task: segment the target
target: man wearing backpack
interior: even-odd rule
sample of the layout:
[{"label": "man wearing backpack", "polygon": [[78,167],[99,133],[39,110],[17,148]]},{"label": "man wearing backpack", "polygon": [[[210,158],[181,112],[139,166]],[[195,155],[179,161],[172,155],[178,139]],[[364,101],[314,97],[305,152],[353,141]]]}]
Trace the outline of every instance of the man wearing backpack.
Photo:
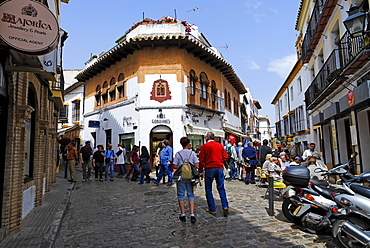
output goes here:
[{"label": "man wearing backpack", "polygon": [[217,189],[220,195],[223,212],[224,217],[227,217],[229,213],[229,207],[224,186],[224,162],[229,158],[223,146],[219,143],[214,141],[214,132],[208,132],[205,137],[206,143],[202,147],[199,156],[200,172],[202,172],[204,167],[205,189],[208,207],[207,212],[213,215],[216,215],[216,207],[212,191],[212,185],[214,179],[217,185]]},{"label": "man wearing backpack", "polygon": [[[191,174],[189,179],[184,179],[183,177],[176,183],[177,187],[177,195],[180,211],[181,213],[179,218],[182,222],[186,222],[185,207],[185,202],[184,204],[185,196],[185,191],[188,198],[191,223],[195,223],[196,219],[194,213],[194,194],[193,187],[191,181]],[[181,166],[183,170],[185,165],[192,166],[192,165],[198,168],[199,162],[198,158],[194,152],[190,150],[191,145],[190,143],[190,139],[186,137],[182,137],[180,140],[180,144],[182,145],[183,149],[176,153],[174,159],[173,163],[175,168],[182,169],[177,167]]]}]

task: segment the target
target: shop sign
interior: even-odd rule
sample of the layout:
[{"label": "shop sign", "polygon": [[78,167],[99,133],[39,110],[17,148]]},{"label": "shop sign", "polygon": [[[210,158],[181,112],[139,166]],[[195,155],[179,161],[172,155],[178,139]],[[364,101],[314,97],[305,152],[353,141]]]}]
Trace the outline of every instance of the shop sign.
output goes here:
[{"label": "shop sign", "polygon": [[128,117],[124,116],[123,119],[123,123],[122,123],[124,127],[125,125],[130,126],[132,123],[132,117]]},{"label": "shop sign", "polygon": [[155,124],[170,124],[170,119],[166,119],[165,114],[162,113],[162,110],[159,111],[161,112],[157,115],[157,119],[152,119],[152,123]]},{"label": "shop sign", "polygon": [[167,81],[162,79],[161,79],[154,81],[150,98],[152,100],[158,101],[158,102],[162,103],[163,101],[171,99],[171,92]]},{"label": "shop sign", "polygon": [[348,94],[348,106],[353,106],[354,102],[354,91],[349,91]]},{"label": "shop sign", "polygon": [[16,50],[17,50],[28,55],[42,55],[50,52],[57,46],[59,35],[59,25],[56,18],[49,8],[37,1],[29,0],[9,0],[0,4],[0,38],[7,44]]},{"label": "shop sign", "polygon": [[88,126],[88,127],[93,128],[99,128],[100,126],[100,121],[96,121],[90,120]]}]

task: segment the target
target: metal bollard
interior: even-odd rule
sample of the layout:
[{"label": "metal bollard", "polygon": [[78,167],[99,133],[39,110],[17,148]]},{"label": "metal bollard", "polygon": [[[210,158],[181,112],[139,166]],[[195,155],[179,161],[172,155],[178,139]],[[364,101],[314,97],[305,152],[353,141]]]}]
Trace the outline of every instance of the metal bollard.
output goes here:
[{"label": "metal bollard", "polygon": [[268,213],[270,216],[274,216],[274,194],[273,177],[269,177],[268,179],[268,183],[269,199],[269,206]]}]

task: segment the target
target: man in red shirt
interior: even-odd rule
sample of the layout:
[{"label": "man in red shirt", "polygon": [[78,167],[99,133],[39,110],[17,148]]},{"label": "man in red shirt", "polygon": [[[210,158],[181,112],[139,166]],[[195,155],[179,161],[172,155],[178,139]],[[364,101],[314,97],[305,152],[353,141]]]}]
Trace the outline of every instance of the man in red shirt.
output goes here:
[{"label": "man in red shirt", "polygon": [[205,137],[206,143],[202,147],[199,155],[199,159],[200,171],[202,172],[204,167],[205,177],[205,189],[208,207],[207,212],[213,215],[216,215],[216,207],[212,191],[212,185],[214,179],[217,185],[217,189],[219,193],[221,200],[223,211],[224,216],[227,217],[229,213],[229,208],[225,190],[224,185],[224,162],[229,158],[223,146],[219,143],[214,141],[214,132],[208,132]]}]

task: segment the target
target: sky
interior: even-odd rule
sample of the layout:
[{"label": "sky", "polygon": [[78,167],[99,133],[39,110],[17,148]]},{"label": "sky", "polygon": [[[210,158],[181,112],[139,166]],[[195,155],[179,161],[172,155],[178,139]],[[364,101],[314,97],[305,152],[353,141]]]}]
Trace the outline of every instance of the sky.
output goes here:
[{"label": "sky", "polygon": [[268,116],[271,123],[275,123],[275,109],[271,102],[297,60],[295,49],[295,42],[298,34],[295,27],[300,0],[285,0],[281,1],[273,0],[192,0],[183,1],[167,0],[161,0],[151,1],[147,0],[135,1],[109,0],[103,1],[99,0],[70,0],[68,4],[61,3],[61,28],[67,31],[69,37],[66,41],[63,50],[63,69],[83,69],[90,56],[96,54],[107,51],[116,45],[115,41],[120,37],[135,23],[141,21],[143,17],[157,20],[164,16],[175,17],[175,9],[178,20],[184,20],[199,27],[199,31],[203,33],[210,43],[222,53],[226,61],[230,63],[245,86],[249,88],[255,100],[259,101],[262,107],[258,115]]}]

